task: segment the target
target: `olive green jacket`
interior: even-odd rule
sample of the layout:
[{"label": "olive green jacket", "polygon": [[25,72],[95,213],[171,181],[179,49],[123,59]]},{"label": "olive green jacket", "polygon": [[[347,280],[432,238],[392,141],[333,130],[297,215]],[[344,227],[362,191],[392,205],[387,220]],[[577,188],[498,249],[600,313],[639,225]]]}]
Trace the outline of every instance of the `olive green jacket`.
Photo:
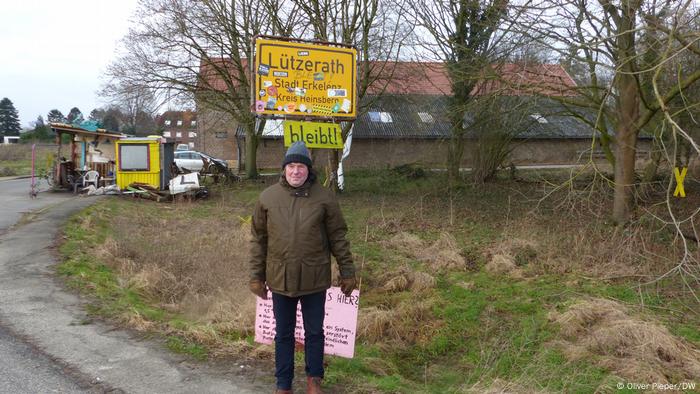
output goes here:
[{"label": "olive green jacket", "polygon": [[308,182],[297,188],[292,188],[282,176],[279,183],[269,187],[262,192],[256,205],[252,220],[252,238],[251,242],[250,279],[264,281],[273,292],[292,297],[318,292],[329,288],[331,284],[331,270],[330,253],[336,258],[342,279],[356,276],[349,243],[346,239],[347,226],[334,193],[316,182],[314,174],[310,172]]}]

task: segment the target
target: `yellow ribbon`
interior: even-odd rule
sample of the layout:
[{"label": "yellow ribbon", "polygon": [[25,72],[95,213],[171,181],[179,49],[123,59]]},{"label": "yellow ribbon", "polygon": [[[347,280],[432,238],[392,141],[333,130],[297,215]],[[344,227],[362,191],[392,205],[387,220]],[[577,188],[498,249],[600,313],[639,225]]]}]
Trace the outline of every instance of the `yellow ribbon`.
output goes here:
[{"label": "yellow ribbon", "polygon": [[687,173],[687,167],[683,167],[680,171],[678,167],[674,167],[674,173],[677,184],[673,195],[677,197],[686,197],[683,185],[684,179]]}]

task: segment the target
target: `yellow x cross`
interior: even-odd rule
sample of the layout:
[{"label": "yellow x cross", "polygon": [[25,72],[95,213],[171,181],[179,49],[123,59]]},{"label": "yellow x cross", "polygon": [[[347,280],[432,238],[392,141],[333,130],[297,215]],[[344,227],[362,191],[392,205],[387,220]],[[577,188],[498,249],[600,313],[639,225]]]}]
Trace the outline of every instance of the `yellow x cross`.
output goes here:
[{"label": "yellow x cross", "polygon": [[684,190],[683,183],[685,177],[687,173],[687,167],[683,167],[680,171],[678,167],[674,167],[674,173],[677,184],[673,195],[676,196],[685,197],[686,195]]}]

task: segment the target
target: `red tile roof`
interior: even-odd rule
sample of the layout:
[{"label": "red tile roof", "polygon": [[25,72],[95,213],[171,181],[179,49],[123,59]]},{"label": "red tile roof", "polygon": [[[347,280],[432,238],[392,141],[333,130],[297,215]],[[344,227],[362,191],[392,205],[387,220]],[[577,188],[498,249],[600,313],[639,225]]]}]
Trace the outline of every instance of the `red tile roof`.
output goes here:
[{"label": "red tile roof", "polygon": [[[447,95],[451,94],[451,88],[450,81],[443,63],[433,62],[370,62],[372,68],[370,75],[377,75],[368,88],[367,94],[412,94],[435,95]],[[360,68],[364,65],[360,64]]]},{"label": "red tile roof", "polygon": [[[559,64],[547,64],[525,65],[509,63],[501,65],[495,65],[483,73],[483,77],[472,90],[471,95],[497,94],[504,96],[543,95],[548,96],[570,96],[575,94],[576,83]],[[370,62],[370,75],[378,75],[368,88],[367,93],[373,95],[382,94],[451,95],[451,86],[448,74],[444,63],[436,62]],[[208,81],[209,87],[222,91],[227,89],[226,83],[213,68],[202,62],[200,66],[200,76]],[[224,63],[235,76],[237,71],[228,59],[214,58],[209,60],[218,64]],[[242,59],[242,66],[247,68],[247,59]],[[361,62],[359,68],[364,67]]]},{"label": "red tile roof", "polygon": [[540,64],[528,65],[508,63],[501,65],[495,65],[483,73],[484,77],[478,82],[471,92],[472,96],[495,94],[502,96],[529,96],[533,95],[556,96],[571,96],[576,94],[576,83],[560,64]]},{"label": "red tile roof", "polygon": [[[163,127],[168,130],[178,128],[184,129],[188,129],[193,128],[192,122],[197,120],[197,113],[189,110],[183,111],[177,111],[169,110],[160,115],[156,117],[156,122],[158,126]],[[177,121],[182,121],[181,125],[177,126]],[[166,121],[170,121],[169,125],[164,124]]]}]

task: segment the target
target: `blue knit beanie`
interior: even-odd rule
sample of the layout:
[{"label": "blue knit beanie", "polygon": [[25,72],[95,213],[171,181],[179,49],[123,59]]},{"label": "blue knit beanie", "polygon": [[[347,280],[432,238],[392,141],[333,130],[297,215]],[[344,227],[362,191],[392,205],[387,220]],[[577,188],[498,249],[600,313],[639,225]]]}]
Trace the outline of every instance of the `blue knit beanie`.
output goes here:
[{"label": "blue knit beanie", "polygon": [[301,163],[306,165],[310,170],[312,166],[311,156],[308,149],[303,141],[296,141],[289,147],[282,163],[282,168],[284,168],[287,164],[292,163]]}]

